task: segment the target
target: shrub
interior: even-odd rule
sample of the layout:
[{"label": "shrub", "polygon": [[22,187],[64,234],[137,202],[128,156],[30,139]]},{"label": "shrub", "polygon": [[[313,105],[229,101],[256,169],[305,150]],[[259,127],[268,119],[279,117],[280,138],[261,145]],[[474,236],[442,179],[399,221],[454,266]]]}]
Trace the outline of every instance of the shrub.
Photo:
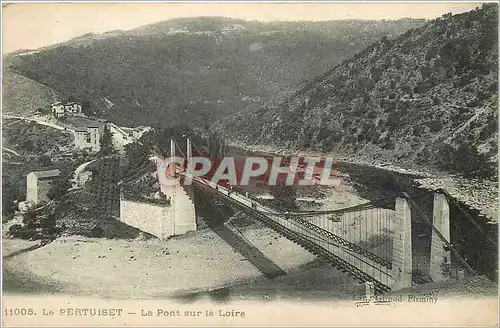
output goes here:
[{"label": "shrub", "polygon": [[441,131],[441,130],[443,127],[442,122],[440,120],[436,119],[434,120],[432,120],[429,124],[430,131],[434,133]]},{"label": "shrub", "polygon": [[445,169],[459,173],[468,178],[489,178],[487,179],[495,178],[497,174],[497,167],[495,163],[490,162],[488,156],[485,154],[480,154],[474,146],[468,142],[463,142],[456,150],[451,146],[447,144],[442,145],[439,152],[441,157],[440,166]]},{"label": "shrub", "polygon": [[47,196],[50,200],[57,200],[59,199],[66,194],[68,189],[71,187],[70,182],[69,182],[67,177],[63,176],[56,180],[55,180],[49,189]]},{"label": "shrub", "polygon": [[15,224],[10,227],[9,228],[9,235],[15,238],[18,238],[27,240],[28,239],[32,239],[35,235],[35,229],[27,226],[23,226],[18,224]]}]

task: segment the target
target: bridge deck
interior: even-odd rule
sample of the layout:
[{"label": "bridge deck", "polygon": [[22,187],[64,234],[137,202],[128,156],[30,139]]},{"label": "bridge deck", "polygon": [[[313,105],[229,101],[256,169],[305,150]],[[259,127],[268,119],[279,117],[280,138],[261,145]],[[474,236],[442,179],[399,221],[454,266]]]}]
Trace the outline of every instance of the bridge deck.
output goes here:
[{"label": "bridge deck", "polygon": [[184,176],[191,177],[194,184],[218,194],[237,205],[258,214],[265,223],[272,228],[293,241],[300,244],[317,255],[330,260],[334,263],[342,263],[342,266],[363,281],[374,281],[379,289],[387,290],[391,284],[392,280],[391,275],[391,269],[359,253],[359,250],[353,250],[339,243],[339,238],[332,234],[326,234],[322,233],[321,229],[311,229],[309,225],[282,216],[282,213],[258,203],[251,199],[241,194],[234,192],[230,193],[228,189],[212,182],[198,177],[190,176],[183,173]]}]

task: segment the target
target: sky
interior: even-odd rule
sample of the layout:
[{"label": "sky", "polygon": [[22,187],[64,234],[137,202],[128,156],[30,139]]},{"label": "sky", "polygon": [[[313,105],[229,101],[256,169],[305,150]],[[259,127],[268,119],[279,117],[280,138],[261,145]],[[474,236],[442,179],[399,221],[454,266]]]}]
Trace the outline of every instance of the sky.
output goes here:
[{"label": "sky", "polygon": [[15,3],[3,4],[2,13],[2,53],[7,53],[21,49],[32,49],[65,41],[89,32],[100,33],[112,30],[129,30],[143,25],[179,17],[220,16],[249,20],[270,21],[294,21],[298,20],[319,21],[347,19],[385,19],[389,20],[410,17],[432,19],[449,12],[455,14],[469,11],[482,4],[478,2],[390,3],[267,3],[222,3],[218,2],[204,3],[102,3]]}]

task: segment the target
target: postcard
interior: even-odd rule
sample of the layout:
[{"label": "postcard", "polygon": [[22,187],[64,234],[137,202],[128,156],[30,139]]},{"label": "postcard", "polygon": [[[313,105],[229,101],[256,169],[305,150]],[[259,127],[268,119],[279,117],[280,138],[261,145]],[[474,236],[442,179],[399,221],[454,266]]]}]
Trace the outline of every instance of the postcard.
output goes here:
[{"label": "postcard", "polygon": [[4,2],[2,9],[2,324],[7,327],[39,326],[498,326],[498,2],[64,2]]}]

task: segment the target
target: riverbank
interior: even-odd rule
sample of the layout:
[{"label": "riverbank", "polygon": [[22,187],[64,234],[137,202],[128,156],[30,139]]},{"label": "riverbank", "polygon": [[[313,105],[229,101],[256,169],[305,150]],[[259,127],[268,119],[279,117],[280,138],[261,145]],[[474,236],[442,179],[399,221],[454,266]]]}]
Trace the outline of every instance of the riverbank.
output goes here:
[{"label": "riverbank", "polygon": [[278,155],[311,156],[332,156],[337,159],[340,163],[346,163],[380,169],[405,175],[411,176],[420,189],[431,190],[446,189],[454,198],[468,206],[479,211],[486,221],[497,223],[498,213],[498,185],[497,181],[471,179],[467,179],[461,176],[440,171],[434,168],[415,167],[415,164],[398,165],[391,163],[387,160],[377,160],[361,156],[350,156],[343,154],[324,153],[312,151],[284,150],[273,146],[245,144],[240,142],[231,142],[230,146],[244,151],[265,153]]},{"label": "riverbank", "polygon": [[[10,281],[20,280],[29,285],[55,286],[58,293],[74,295],[124,299],[168,297],[183,290],[187,291],[217,288],[240,281],[246,281],[262,276],[259,271],[210,230],[204,230],[196,233],[164,241],[156,240],[118,240],[72,236],[59,238],[44,247],[9,258],[4,259],[4,266],[11,276]],[[11,243],[21,244],[23,241],[3,239],[3,249],[11,249]],[[16,292],[12,286],[4,286],[6,291]]]},{"label": "riverbank", "polygon": [[[211,229],[202,229],[163,241],[155,239],[118,239],[90,238],[79,236],[64,236],[43,247],[34,250],[30,249],[36,242],[7,238],[3,238],[5,284],[3,289],[9,293],[51,293],[112,298],[169,298],[176,295],[189,293],[208,292],[235,285],[249,284],[257,280],[273,286],[273,281],[265,278],[259,270]],[[229,226],[256,248],[288,275],[300,272],[304,267],[316,261],[316,256],[259,223],[249,219],[250,224],[243,225],[235,218]],[[323,188],[323,197],[316,200],[320,209],[336,209],[367,202],[356,195],[346,185],[341,187]],[[8,230],[9,223],[4,225],[4,231]],[[299,279],[311,279],[306,275]],[[307,284],[308,280],[299,283]]]},{"label": "riverbank", "polygon": [[[74,236],[61,237],[42,247],[32,250],[38,242],[6,238],[2,239],[4,268],[4,292],[14,294],[24,293],[35,294],[61,294],[123,299],[150,298],[170,298],[179,294],[205,292],[236,284],[244,284],[261,279],[265,279],[260,271],[210,229],[205,229],[163,241],[155,239],[145,240],[128,240],[93,238]],[[313,255],[267,228],[259,226],[249,226],[242,231],[246,238],[259,248],[287,273],[294,272],[317,258]]]},{"label": "riverbank", "polygon": [[350,276],[329,264],[324,263],[318,260],[310,263],[300,269],[285,276],[279,277],[272,280],[262,279],[258,279],[249,283],[241,284],[236,284],[209,292],[204,292],[184,294],[178,295],[178,299],[186,301],[196,301],[207,298],[218,302],[232,302],[237,300],[254,301],[312,301],[353,300],[355,296],[359,296],[365,294],[365,286]]}]

